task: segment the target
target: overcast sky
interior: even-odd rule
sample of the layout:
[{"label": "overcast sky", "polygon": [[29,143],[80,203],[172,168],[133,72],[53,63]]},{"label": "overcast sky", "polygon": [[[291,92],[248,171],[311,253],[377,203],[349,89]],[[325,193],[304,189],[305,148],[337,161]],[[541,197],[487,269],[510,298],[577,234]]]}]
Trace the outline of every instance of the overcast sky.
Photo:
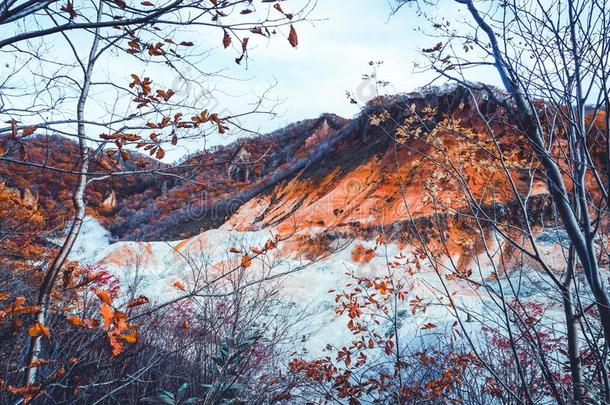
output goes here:
[{"label": "overcast sky", "polygon": [[[334,113],[349,118],[358,113],[358,107],[350,104],[345,95],[346,91],[357,92],[362,102],[371,96],[370,87],[362,80],[362,74],[370,72],[369,61],[384,61],[378,77],[391,83],[384,91],[391,93],[410,91],[429,82],[433,77],[431,73],[418,73],[413,64],[419,59],[418,50],[433,45],[436,41],[415,30],[424,20],[416,15],[416,10],[405,8],[397,15],[390,17],[390,7],[385,0],[320,0],[310,17],[314,21],[296,24],[299,37],[299,46],[294,50],[285,38],[288,30],[268,41],[258,37],[252,38],[247,67],[231,63],[236,54],[219,48],[214,58],[210,58],[211,66],[228,67],[231,76],[250,80],[242,83],[234,83],[229,86],[234,95],[244,95],[253,99],[252,93],[259,94],[272,83],[277,83],[270,95],[284,102],[275,109],[280,115],[272,120],[262,116],[248,122],[248,126],[263,132],[268,132],[299,120],[316,117],[325,112]],[[227,136],[209,140],[212,144],[233,142],[236,138],[236,131]],[[288,1],[283,6],[287,12],[294,2]],[[461,12],[452,7],[453,18],[458,17]],[[216,46],[221,39],[212,38]],[[236,104],[230,101],[223,106]],[[441,8],[437,13],[445,12]]]},{"label": "overcast sky", "polygon": [[[300,42],[296,50],[287,42],[288,27],[283,27],[270,39],[249,32],[248,59],[238,65],[233,61],[241,52],[239,41],[234,39],[231,49],[222,49],[222,30],[202,27],[182,27],[175,39],[193,41],[195,52],[205,52],[206,58],[196,58],[196,68],[206,72],[222,72],[208,77],[186,72],[188,77],[198,77],[198,85],[187,85],[175,71],[157,63],[134,64],[130,58],[118,58],[111,51],[97,62],[93,80],[100,85],[92,87],[85,112],[93,121],[97,116],[106,120],[110,114],[130,113],[130,99],[119,100],[113,89],[103,83],[127,83],[132,81],[130,74],[153,78],[154,84],[160,88],[171,88],[188,98],[197,112],[206,109],[223,117],[239,114],[251,109],[250,104],[260,99],[264,92],[276,115],[273,119],[267,115],[254,115],[241,119],[242,126],[259,133],[268,133],[300,120],[318,117],[321,113],[334,113],[351,119],[360,109],[347,100],[346,91],[354,93],[361,105],[375,95],[371,83],[363,80],[362,75],[371,72],[368,61],[383,61],[377,77],[390,83],[382,92],[392,94],[411,91],[433,80],[432,72],[421,73],[413,66],[421,60],[420,49],[433,46],[437,41],[417,30],[426,21],[415,9],[406,7],[394,16],[390,16],[391,8],[386,0],[319,0],[305,22],[294,22]],[[217,144],[227,144],[250,134],[233,127],[224,135],[215,134],[204,140],[179,142],[176,147],[168,148],[166,162]],[[45,43],[54,57],[68,66],[73,63],[71,50],[59,35]],[[426,12],[454,20],[466,19],[466,13],[451,1],[436,7],[427,7]],[[45,112],[43,119],[50,121],[71,117],[73,112],[72,98],[67,98],[61,108],[53,108]],[[91,38],[79,39],[77,30],[72,39],[81,54],[88,55]],[[308,0],[288,0],[281,3],[285,12],[297,12]],[[36,86],[39,79],[26,68],[14,81],[31,81],[30,86]],[[256,13],[277,13],[270,4],[264,3]],[[485,77],[478,75],[475,79],[493,84],[493,76]],[[29,97],[25,96],[14,100],[27,104]],[[69,125],[64,130],[74,131]],[[91,126],[90,131],[100,130]]]}]

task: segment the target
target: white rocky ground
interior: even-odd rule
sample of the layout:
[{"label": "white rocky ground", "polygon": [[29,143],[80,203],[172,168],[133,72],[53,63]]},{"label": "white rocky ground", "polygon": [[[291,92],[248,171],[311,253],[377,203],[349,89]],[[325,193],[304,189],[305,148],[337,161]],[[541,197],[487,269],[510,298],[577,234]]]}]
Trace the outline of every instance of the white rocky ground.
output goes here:
[{"label": "white rocky ground", "polygon": [[[109,233],[93,218],[88,217],[71,256],[85,263],[101,265],[119,278],[124,291],[137,280],[136,294],[144,294],[154,303],[161,303],[183,293],[173,286],[174,281],[181,281],[190,289],[195,283],[193,267],[205,268],[207,276],[211,277],[235,266],[242,256],[228,252],[231,247],[262,247],[270,237],[270,230],[243,232],[226,229],[209,230],[192,238],[176,242],[109,242]],[[378,247],[370,263],[356,263],[352,258],[352,251],[356,245],[374,249],[375,241],[354,240],[325,259],[312,263],[283,253],[283,241],[264,262],[256,258],[247,270],[250,281],[287,272],[289,273],[268,283],[279,283],[279,303],[276,307],[279,314],[291,312],[301,319],[300,328],[305,336],[300,344],[313,356],[323,355],[328,342],[338,346],[350,344],[352,337],[345,325],[347,318],[335,315],[335,294],[328,291],[345,289],[350,279],[345,273],[352,270],[358,275],[387,275],[386,260],[402,254],[408,258],[410,254],[407,248],[400,249],[396,244]],[[455,320],[445,305],[448,300],[442,297],[443,286],[436,272],[428,268],[423,268],[412,276],[405,273],[399,275],[409,287],[409,296],[399,308],[401,321],[400,332],[405,341],[446,337]],[[493,301],[483,289],[476,290],[461,281],[450,281],[446,284],[458,307],[478,316],[495,312]],[[536,271],[522,272],[513,280],[521,290],[520,297],[528,296],[532,301],[549,302],[541,290],[531,287],[544,285],[545,281]],[[563,259],[561,250],[552,235],[541,235],[540,246],[550,262],[560,265]],[[407,302],[417,296],[422,297],[428,306],[425,312],[419,310],[414,317]],[[480,276],[487,277],[492,271],[491,260],[482,254],[479,259]],[[438,326],[425,332],[420,328],[429,321]],[[473,321],[471,334],[476,341],[478,333],[477,323]],[[380,331],[387,330],[388,325],[380,325]],[[491,259],[499,261],[499,253]]]}]

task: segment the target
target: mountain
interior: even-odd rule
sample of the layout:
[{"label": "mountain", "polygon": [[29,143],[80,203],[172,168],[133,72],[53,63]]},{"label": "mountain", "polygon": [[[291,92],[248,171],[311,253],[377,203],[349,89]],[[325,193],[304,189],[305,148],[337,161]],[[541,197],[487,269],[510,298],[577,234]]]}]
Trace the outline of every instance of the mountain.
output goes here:
[{"label": "mountain", "polygon": [[[86,195],[88,213],[110,229],[116,239],[173,239],[196,234],[202,229],[214,228],[222,224],[239,205],[278,182],[290,177],[306,163],[306,157],[327,141],[324,137],[346,124],[346,120],[328,113],[316,119],[302,121],[265,136],[244,139],[230,145],[191,155],[174,165],[166,165],[139,153],[132,153],[129,160],[103,158],[94,160],[90,172],[97,173],[113,166],[117,169],[138,169],[151,170],[156,168],[169,175],[154,176],[146,174],[121,177],[115,176],[102,182],[94,182],[88,189]],[[67,138],[58,136],[32,136],[22,141],[28,161],[41,162],[55,170],[28,167],[4,161],[0,162],[0,179],[9,186],[36,194],[41,209],[54,226],[61,226],[69,219],[71,212],[71,194],[77,177],[64,171],[73,170],[77,162],[78,151],[76,144]],[[8,141],[5,157],[17,159],[22,152],[19,144]]]},{"label": "mountain", "polygon": [[[88,213],[110,230],[115,240],[177,240],[223,225],[240,230],[256,230],[272,226],[305,228],[318,227],[344,233],[365,235],[382,226],[404,225],[406,219],[426,218],[435,210],[427,199],[426,179],[436,176],[439,200],[450,201],[449,208],[459,211],[467,206],[454,185],[455,179],[441,178],[443,161],[464,160],[464,179],[478,196],[483,206],[492,207],[498,204],[511,208],[512,191],[504,175],[485,167],[483,153],[470,147],[486,129],[477,112],[493,113],[499,106],[480,95],[476,107],[462,87],[381,98],[371,101],[357,118],[349,120],[330,114],[299,122],[265,136],[242,139],[232,144],[189,156],[174,165],[163,165],[153,159],[133,153],[130,160],[117,163],[130,167],[150,168],[159,167],[172,176],[142,175],[112,178],[107,181],[93,183],[86,195]],[[69,218],[72,186],[76,176],[0,162],[0,178],[10,186],[33,193],[50,222],[60,227]],[[75,166],[76,145],[65,137],[32,137],[25,142],[30,160],[43,161],[54,167],[69,169]],[[434,134],[435,140],[426,139],[424,121],[411,128],[424,134],[420,138],[397,139],[397,130],[414,110],[437,120],[449,116],[472,134],[472,138],[443,129]],[[494,124],[503,148],[514,160],[527,161],[531,156],[530,148],[508,123],[498,119]],[[533,203],[541,204],[540,200],[547,192],[538,175],[533,184]],[[528,171],[514,168],[518,188],[526,189]],[[389,118],[378,125],[371,125],[385,111],[389,112]],[[440,142],[449,155],[439,156],[435,142]]]},{"label": "mountain", "polygon": [[[541,253],[551,263],[563,263],[562,233],[551,226],[556,218],[542,177],[526,168],[532,153],[522,136],[515,131],[495,103],[480,95],[474,106],[469,93],[459,87],[376,99],[370,102],[359,116],[349,121],[330,114],[297,123],[265,137],[253,138],[184,159],[180,174],[194,181],[151,180],[141,192],[126,196],[116,187],[117,206],[113,212],[87,220],[71,258],[105,269],[120,279],[121,291],[146,295],[154,305],[173,301],[185,289],[196,288],[203,279],[228,280],[214,287],[214,293],[232,291],[235,282],[262,287],[262,291],[274,291],[273,307],[262,317],[268,321],[298,318],[308,325],[297,340],[290,342],[291,350],[315,356],[327,356],[326,344],[349,345],[353,335],[337,312],[335,290],[341,291],[362,276],[379,282],[389,273],[404,285],[406,298],[399,304],[401,335],[408,340],[450,332],[456,318],[434,296],[444,290],[462,310],[490,317],[494,298],[491,292],[477,288],[479,284],[495,285],[495,270],[500,262],[508,266],[524,265],[509,244],[501,243],[486,218],[490,217],[509,228],[522,226],[522,213],[505,174],[486,161],[497,146],[489,141],[480,112],[496,116],[492,126],[518,192],[529,192],[527,209]],[[532,302],[548,301],[545,290],[534,288],[541,284],[540,273],[532,269],[529,282],[520,287]],[[421,242],[437,257],[439,267],[413,259],[422,257]],[[475,210],[465,199],[457,182],[467,183],[479,207]],[[231,276],[248,252],[253,257],[236,280]],[[459,178],[451,174],[450,162],[460,162]],[[412,302],[423,302],[424,312],[416,314]],[[386,333],[388,322],[379,324],[379,333]],[[466,325],[475,332],[480,332],[478,323]],[[464,281],[459,274],[469,274],[472,281]],[[400,129],[409,126],[407,138]],[[425,325],[437,325],[430,332]]]}]

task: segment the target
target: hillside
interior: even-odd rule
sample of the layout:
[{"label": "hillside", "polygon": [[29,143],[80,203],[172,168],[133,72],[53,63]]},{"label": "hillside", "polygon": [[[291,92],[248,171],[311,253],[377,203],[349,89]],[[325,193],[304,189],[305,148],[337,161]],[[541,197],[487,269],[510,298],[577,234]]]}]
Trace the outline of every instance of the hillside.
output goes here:
[{"label": "hillside", "polygon": [[[220,226],[240,204],[279,181],[292,175],[302,163],[302,159],[324,142],[327,135],[344,125],[345,119],[332,115],[325,115],[317,119],[302,121],[265,136],[240,140],[233,144],[194,154],[173,165],[166,165],[144,155],[133,153],[129,159],[103,157],[100,164],[96,158],[90,172],[95,173],[104,172],[107,167],[144,170],[161,169],[170,175],[153,176],[146,174],[110,178],[101,182],[94,182],[86,194],[88,213],[110,229],[117,239],[144,239],[173,238],[196,234],[201,230]],[[76,176],[63,172],[73,169],[78,155],[76,146],[69,138],[33,136],[23,140],[27,161],[40,162],[59,170],[26,167],[5,161],[0,161],[0,180],[24,193],[31,193],[52,227],[64,226],[71,212],[70,184],[75,184]],[[20,145],[7,142],[5,157],[17,159],[21,152]]]},{"label": "hillside", "polygon": [[[172,176],[142,175],[112,178],[107,181],[93,183],[87,194],[88,213],[109,229],[116,240],[171,240],[195,235],[204,230],[216,228],[228,221],[226,226],[242,230],[260,229],[271,226],[308,228],[317,227],[345,232],[367,233],[373,228],[429,215],[437,209],[424,197],[433,185],[440,201],[450,202],[448,209],[460,210],[466,206],[465,200],[456,191],[456,179],[444,173],[443,162],[462,161],[464,179],[475,192],[483,205],[510,204],[512,191],[503,174],[485,164],[485,149],[479,146],[485,130],[477,112],[493,113],[497,106],[482,97],[476,110],[462,88],[406,94],[372,101],[357,118],[347,120],[330,114],[293,124],[266,136],[243,139],[233,144],[194,154],[169,167],[143,155],[135,154],[128,160],[109,163],[147,168],[160,167]],[[69,189],[58,185],[74,182],[74,175],[26,168],[0,161],[0,178],[9,186],[33,193],[50,224],[64,224],[71,207]],[[26,140],[26,149],[32,161],[46,161],[54,167],[69,169],[76,164],[64,156],[74,156],[75,145],[65,138],[56,136],[51,138],[36,137]],[[518,162],[531,161],[531,150],[499,112],[493,124],[505,155]],[[438,122],[449,117],[469,132],[442,129],[430,136],[434,128],[421,121],[410,128],[423,134],[419,137],[397,140],[397,130],[414,110],[431,122]],[[529,171],[516,165],[511,168],[517,180],[527,181]],[[536,174],[532,186],[535,195],[547,192]],[[377,126],[370,123],[386,109],[391,115]],[[451,154],[442,157],[435,142]],[[516,185],[525,189],[526,183]]]}]

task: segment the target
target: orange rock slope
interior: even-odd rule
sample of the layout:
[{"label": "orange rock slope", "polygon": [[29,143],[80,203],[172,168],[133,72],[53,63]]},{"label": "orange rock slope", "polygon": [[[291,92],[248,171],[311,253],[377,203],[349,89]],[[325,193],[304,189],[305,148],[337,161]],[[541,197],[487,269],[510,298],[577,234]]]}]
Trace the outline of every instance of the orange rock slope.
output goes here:
[{"label": "orange rock slope", "polygon": [[[306,141],[300,155],[314,154],[308,147],[326,148],[323,154],[316,156],[298,172],[244,203],[224,226],[239,230],[248,230],[275,227],[284,232],[318,228],[351,231],[374,228],[389,228],[395,223],[429,216],[436,212],[450,213],[466,209],[468,205],[465,197],[467,192],[484,207],[513,203],[515,195],[499,157],[501,153],[508,165],[507,170],[515,182],[518,193],[528,189],[533,196],[546,194],[545,184],[540,177],[534,177],[530,185],[529,171],[535,164],[525,139],[503,122],[500,112],[493,128],[498,140],[497,144],[490,141],[491,136],[469,100],[459,89],[447,93],[427,95],[413,94],[378,100],[369,104],[360,117],[326,135],[326,144]],[[492,108],[482,100],[480,107]],[[417,116],[417,122],[413,123],[412,116]]]}]

